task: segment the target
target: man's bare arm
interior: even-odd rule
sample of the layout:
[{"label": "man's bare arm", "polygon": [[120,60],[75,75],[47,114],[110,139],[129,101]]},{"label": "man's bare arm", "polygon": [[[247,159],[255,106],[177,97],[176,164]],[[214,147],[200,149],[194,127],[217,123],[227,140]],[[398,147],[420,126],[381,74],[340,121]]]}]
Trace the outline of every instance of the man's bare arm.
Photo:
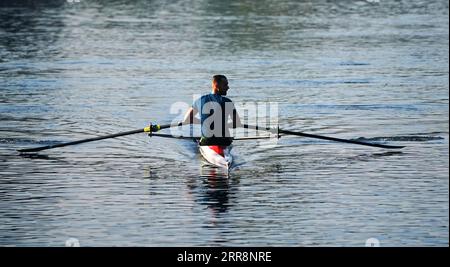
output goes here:
[{"label": "man's bare arm", "polygon": [[232,115],[233,122],[233,126],[231,127],[235,128],[239,128],[244,126],[243,125],[241,122],[240,117],[236,110],[234,108],[233,113],[233,117]]},{"label": "man's bare arm", "polygon": [[200,124],[200,120],[194,116],[199,112],[197,110],[191,107],[190,107],[186,113],[183,120],[182,124],[184,125],[191,124]]}]

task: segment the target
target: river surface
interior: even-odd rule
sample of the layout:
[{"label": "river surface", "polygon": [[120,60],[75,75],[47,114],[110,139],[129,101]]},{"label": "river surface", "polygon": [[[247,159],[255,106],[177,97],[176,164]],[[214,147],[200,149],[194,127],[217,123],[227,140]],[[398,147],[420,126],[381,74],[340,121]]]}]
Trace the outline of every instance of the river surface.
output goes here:
[{"label": "river surface", "polygon": [[[81,246],[365,246],[368,238],[376,238],[382,246],[449,246],[449,5],[447,0],[437,1],[404,0],[340,1],[216,1],[212,0],[154,1],[97,0],[65,1],[1,0],[0,5],[0,246],[64,246],[69,237],[77,239]],[[231,88],[227,95],[237,104],[276,102],[279,128],[327,136],[406,146],[400,150],[391,150],[305,138],[284,136],[273,144],[260,140],[234,141],[234,166],[229,175],[214,167],[205,165],[193,141],[161,138],[138,134],[27,154],[18,154],[17,149],[47,145],[142,128],[150,122],[171,123],[182,113],[175,108],[191,105],[194,96],[209,93],[213,74],[226,74]]]}]

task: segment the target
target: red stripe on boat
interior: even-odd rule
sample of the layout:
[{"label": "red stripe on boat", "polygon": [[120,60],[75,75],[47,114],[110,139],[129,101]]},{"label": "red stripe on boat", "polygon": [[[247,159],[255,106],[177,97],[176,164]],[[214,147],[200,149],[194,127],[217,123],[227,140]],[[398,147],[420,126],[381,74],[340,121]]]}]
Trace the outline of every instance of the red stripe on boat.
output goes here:
[{"label": "red stripe on boat", "polygon": [[227,147],[223,146],[209,146],[209,148],[210,148],[216,152],[218,154],[222,156],[224,156],[224,149]]}]

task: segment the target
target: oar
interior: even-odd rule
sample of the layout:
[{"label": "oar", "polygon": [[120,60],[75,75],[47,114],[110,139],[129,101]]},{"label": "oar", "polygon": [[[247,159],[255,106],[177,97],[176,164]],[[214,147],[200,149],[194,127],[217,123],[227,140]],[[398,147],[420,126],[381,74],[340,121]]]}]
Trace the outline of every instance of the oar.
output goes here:
[{"label": "oar", "polygon": [[20,149],[16,151],[20,152],[35,152],[50,149],[67,146],[79,144],[89,142],[112,138],[140,133],[147,132],[156,132],[160,130],[172,127],[181,126],[182,124],[180,121],[179,123],[160,125],[151,125],[144,128],[135,130],[117,133],[108,135],[90,138],[75,141],[57,144],[53,145],[49,145],[40,147],[32,148]]},{"label": "oar", "polygon": [[[186,139],[190,140],[195,139],[199,139],[202,137],[200,136],[182,136],[167,134],[160,134],[151,132],[149,135],[151,137],[155,136],[156,137],[170,138],[179,139]],[[259,136],[257,137],[244,137],[232,138],[233,141],[256,140],[257,139],[268,139],[272,137],[270,136]]]},{"label": "oar", "polygon": [[262,130],[280,134],[292,135],[313,138],[327,140],[348,143],[362,145],[382,148],[391,149],[400,149],[405,147],[403,146],[386,145],[370,143],[353,140],[344,139],[338,138],[319,135],[310,134],[301,132],[296,132],[287,130],[279,129],[274,129],[270,128],[244,124],[244,128],[252,129],[257,130]]},{"label": "oar", "polygon": [[151,137],[155,136],[156,137],[168,138],[181,139],[186,139],[190,140],[195,139],[199,139],[202,137],[188,136],[180,136],[168,134],[156,134],[152,132],[148,135]]}]

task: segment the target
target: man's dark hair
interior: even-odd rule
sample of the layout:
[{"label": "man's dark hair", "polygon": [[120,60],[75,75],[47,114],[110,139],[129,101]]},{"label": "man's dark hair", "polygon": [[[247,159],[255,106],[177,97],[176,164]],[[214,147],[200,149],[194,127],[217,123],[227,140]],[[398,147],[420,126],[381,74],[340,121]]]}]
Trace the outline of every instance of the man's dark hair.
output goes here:
[{"label": "man's dark hair", "polygon": [[220,83],[219,82],[227,79],[226,76],[222,75],[214,75],[213,77],[213,81],[215,81],[216,83]]}]

